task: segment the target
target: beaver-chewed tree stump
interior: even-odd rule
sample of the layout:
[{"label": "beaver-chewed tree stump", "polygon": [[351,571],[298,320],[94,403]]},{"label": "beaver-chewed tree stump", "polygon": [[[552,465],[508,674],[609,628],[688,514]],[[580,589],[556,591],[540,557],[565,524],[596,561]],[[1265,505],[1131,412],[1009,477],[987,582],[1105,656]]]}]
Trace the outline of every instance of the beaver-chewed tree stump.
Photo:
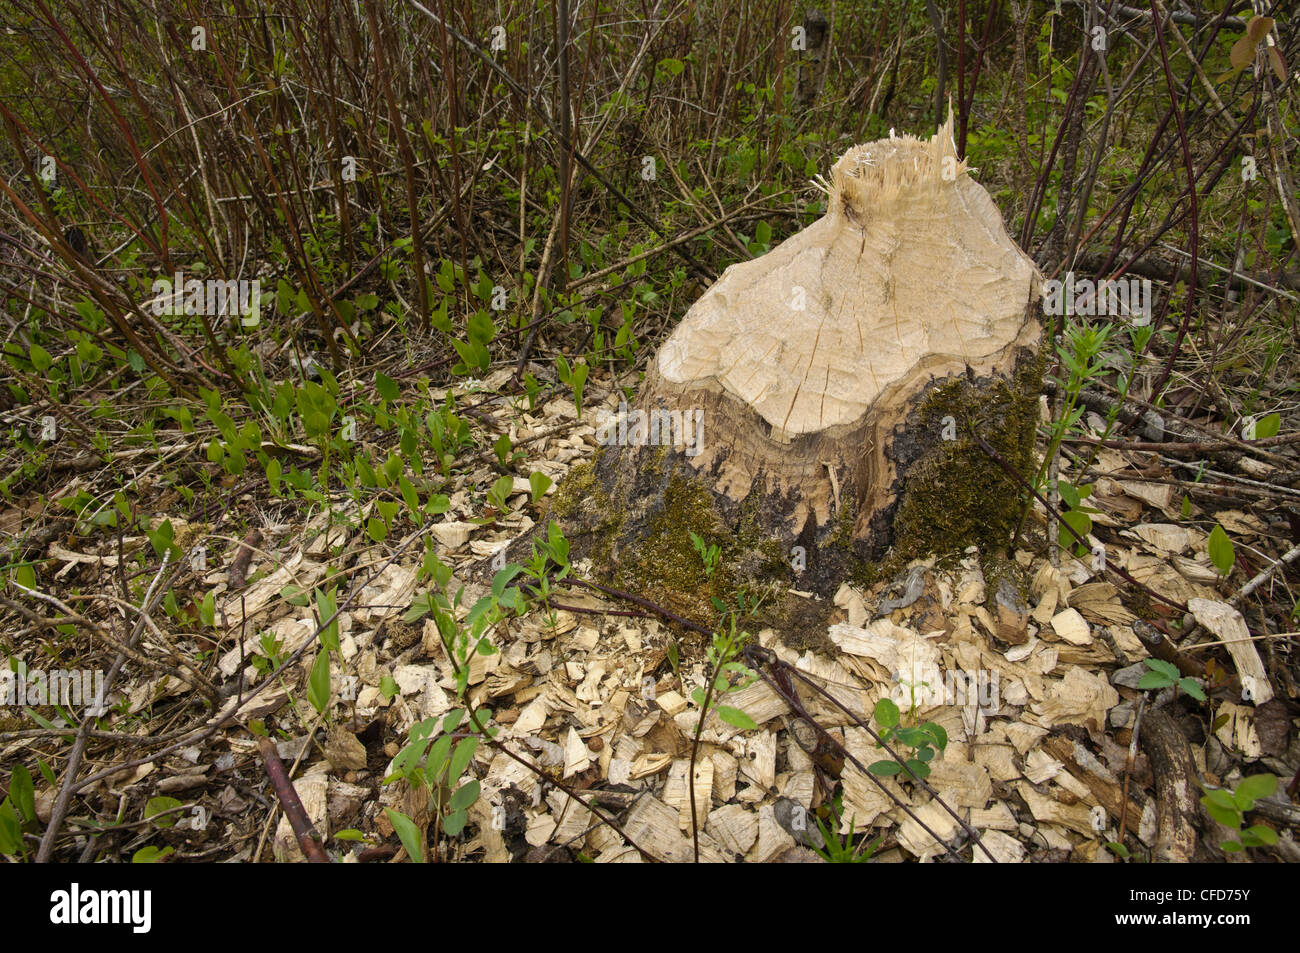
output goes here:
[{"label": "beaver-chewed tree stump", "polygon": [[[920,555],[957,553],[969,544],[1005,543],[1020,511],[1020,490],[974,440],[976,433],[1022,473],[1030,470],[1040,380],[1039,274],[1007,234],[998,210],[955,153],[950,121],[928,142],[904,135],[853,147],[832,168],[827,214],[768,254],[730,267],[694,305],[654,357],[635,406],[606,412],[599,422],[597,458],[564,481],[554,508],[575,549],[624,586],[681,608],[736,583],[762,580],[826,594],[841,582]],[[707,584],[690,534],[721,547],[721,568]]]}]

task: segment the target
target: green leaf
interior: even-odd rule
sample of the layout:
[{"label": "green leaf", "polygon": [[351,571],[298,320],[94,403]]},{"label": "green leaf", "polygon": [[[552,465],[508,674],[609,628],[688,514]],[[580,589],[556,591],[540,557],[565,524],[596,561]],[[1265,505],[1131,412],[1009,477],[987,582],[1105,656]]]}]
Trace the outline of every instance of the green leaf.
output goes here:
[{"label": "green leaf", "polygon": [[507,507],[509,497],[513,488],[513,478],[509,476],[501,476],[494,484],[488,493],[488,498],[498,510],[504,511]]},{"label": "green leaf", "polygon": [[265,470],[272,494],[278,496],[280,492],[280,486],[282,467],[281,462],[276,458],[272,457],[267,462]]},{"label": "green leaf", "polygon": [[476,779],[471,779],[454,792],[449,803],[449,810],[453,812],[465,810],[476,801],[480,793],[480,782]]},{"label": "green leaf", "polygon": [[[150,799],[146,804],[144,812],[144,820],[152,820],[158,814],[183,806],[183,802],[175,798],[164,796],[158,796]],[[158,828],[170,828],[174,825],[176,817],[173,813],[152,821]]]},{"label": "green leaf", "polygon": [[1208,553],[1212,562],[1221,575],[1225,577],[1229,575],[1235,562],[1235,550],[1232,542],[1220,525],[1216,524],[1209,536],[1207,544]]},{"label": "green leaf", "polygon": [[1171,684],[1179,677],[1180,673],[1176,665],[1167,661],[1149,658],[1144,660],[1144,664],[1153,672],[1160,673],[1167,679],[1166,684]]},{"label": "green leaf", "polygon": [[361,831],[354,829],[346,829],[337,831],[333,835],[333,840],[344,841],[365,841],[365,836]]},{"label": "green leaf", "polygon": [[931,772],[927,764],[917,759],[907,759],[907,766],[915,776],[921,779],[928,778]]},{"label": "green leaf", "polygon": [[513,445],[508,435],[503,432],[493,444],[494,452],[499,462],[502,466],[506,465],[511,450]]},{"label": "green leaf", "polygon": [[1241,852],[1245,849],[1242,843],[1234,841],[1224,841],[1220,846],[1223,851],[1231,853]]},{"label": "green leaf", "polygon": [[16,855],[21,853],[23,849],[23,841],[20,821],[10,799],[6,797],[0,804],[0,855]]},{"label": "green leaf", "polygon": [[131,863],[155,863],[160,861],[174,852],[174,848],[168,847],[161,849],[152,845],[148,845],[136,851],[132,856]]},{"label": "green leaf", "polygon": [[741,710],[731,706],[719,705],[716,709],[717,715],[723,722],[743,730],[756,730],[758,726],[751,717]]},{"label": "green leaf", "polygon": [[398,684],[390,675],[386,675],[381,678],[380,689],[386,700],[390,700],[398,694],[399,690]]},{"label": "green leaf", "polygon": [[1070,509],[1078,509],[1081,501],[1079,491],[1071,484],[1065,481],[1058,481],[1057,488],[1062,501],[1064,501]]},{"label": "green leaf", "polygon": [[458,742],[451,758],[448,770],[448,783],[453,783],[458,780],[472,759],[479,740],[475,737],[467,737]]},{"label": "green leaf", "polygon": [[1205,701],[1207,697],[1199,684],[1196,680],[1189,677],[1183,677],[1178,680],[1178,686],[1189,696],[1199,701]]},{"label": "green leaf", "polygon": [[1265,846],[1277,843],[1278,835],[1274,830],[1265,825],[1257,824],[1242,831],[1242,842],[1247,846]]},{"label": "green leaf", "polygon": [[1271,796],[1275,792],[1277,785],[1278,778],[1271,774],[1259,774],[1242,779],[1233,793],[1233,801],[1236,807],[1244,812],[1251,810],[1258,799]]},{"label": "green leaf", "polygon": [[417,863],[424,863],[424,848],[417,825],[405,815],[390,808],[385,808],[386,815],[390,823],[398,834],[400,841],[413,861]]},{"label": "green leaf", "polygon": [[535,504],[544,496],[547,491],[553,484],[553,480],[545,474],[539,471],[535,471],[530,474],[529,480],[531,495],[531,502]]},{"label": "green leaf", "polygon": [[376,383],[377,389],[381,397],[391,403],[396,402],[400,394],[399,386],[396,381],[380,372],[376,372]]},{"label": "green leaf", "polygon": [[929,734],[915,727],[901,727],[897,733],[898,739],[906,746],[916,748],[930,743],[932,739]]},{"label": "green leaf", "polygon": [[318,713],[324,714],[330,704],[330,667],[329,652],[323,649],[318,654],[310,672],[308,690],[308,700]]},{"label": "green leaf", "polygon": [[499,599],[503,595],[508,584],[523,571],[523,567],[513,563],[507,565],[494,574],[492,582],[492,594]]},{"label": "green leaf", "polygon": [[1255,423],[1253,439],[1265,439],[1276,436],[1280,429],[1281,418],[1279,413],[1272,413],[1260,419]]},{"label": "green leaf", "polygon": [[33,823],[37,821],[34,798],[34,787],[31,775],[24,765],[16,764],[12,770],[9,786],[9,796],[12,800],[19,816],[27,823]]},{"label": "green leaf", "polygon": [[1061,525],[1058,529],[1058,541],[1061,546],[1070,549],[1080,548],[1083,546],[1069,530],[1073,529],[1078,536],[1086,539],[1092,530],[1092,520],[1088,514],[1078,510],[1070,510],[1061,514]]},{"label": "green leaf", "polygon": [[936,745],[940,751],[944,751],[948,742],[948,736],[946,730],[939,724],[932,722],[925,722],[919,726],[920,729],[930,734],[934,739]]},{"label": "green leaf", "polygon": [[874,763],[868,767],[868,771],[873,774],[880,776],[894,776],[904,771],[901,765],[894,761],[883,760]]},{"label": "green leaf", "polygon": [[467,814],[465,810],[457,810],[449,814],[444,818],[443,825],[443,829],[446,834],[453,837],[459,835],[464,828],[467,822]]},{"label": "green leaf", "polygon": [[1161,673],[1150,672],[1140,678],[1137,687],[1141,690],[1159,690],[1170,686],[1173,682]]},{"label": "green leaf", "polygon": [[50,354],[44,348],[37,344],[33,344],[30,349],[29,355],[31,362],[38,373],[43,374],[47,372],[52,365],[52,360]]},{"label": "green leaf", "polygon": [[[1238,828],[1241,823],[1241,816],[1235,807],[1226,807],[1208,797],[1201,798],[1201,802],[1213,818],[1220,823],[1230,828]],[[1225,792],[1211,792],[1215,793],[1227,793]]]},{"label": "green leaf", "polygon": [[900,720],[900,712],[898,707],[890,698],[882,698],[877,703],[874,710],[874,716],[876,721],[881,727],[890,728],[897,726]]},{"label": "green leaf", "polygon": [[441,776],[446,765],[454,738],[450,735],[441,735],[433,744],[429,752],[427,763],[431,779]]},{"label": "green leaf", "polygon": [[[315,593],[317,610],[321,623],[337,615],[337,604],[332,591],[328,593],[316,588]],[[338,618],[334,619],[320,631],[319,639],[322,646],[328,651],[338,652],[340,648]]]}]

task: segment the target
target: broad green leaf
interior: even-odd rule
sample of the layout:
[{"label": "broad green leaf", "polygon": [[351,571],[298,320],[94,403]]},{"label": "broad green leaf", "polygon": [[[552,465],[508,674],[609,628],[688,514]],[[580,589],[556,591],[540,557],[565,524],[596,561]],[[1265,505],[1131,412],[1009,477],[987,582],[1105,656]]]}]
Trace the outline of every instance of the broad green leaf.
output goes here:
[{"label": "broad green leaf", "polygon": [[1226,808],[1219,804],[1212,802],[1208,797],[1200,799],[1202,803],[1216,821],[1230,828],[1237,828],[1241,821],[1240,815],[1235,808]]},{"label": "broad green leaf", "polygon": [[531,493],[531,502],[535,503],[543,497],[547,491],[553,484],[553,480],[545,474],[539,471],[535,471],[530,474],[529,481]]},{"label": "broad green leaf", "polygon": [[452,755],[448,771],[448,779],[451,784],[458,780],[472,759],[479,740],[475,737],[467,737],[458,742]]},{"label": "broad green leaf", "polygon": [[907,759],[907,766],[915,776],[921,779],[928,778],[931,772],[927,764],[917,759]]},{"label": "broad green leaf", "polygon": [[1229,576],[1235,562],[1235,550],[1232,542],[1220,525],[1216,524],[1209,536],[1207,543],[1208,554],[1212,562],[1222,576]]},{"label": "broad green leaf", "polygon": [[6,797],[0,804],[0,855],[16,855],[21,853],[23,848],[21,825],[17,814],[10,799]]},{"label": "broad green leaf", "polygon": [[329,652],[323,648],[318,654],[310,672],[308,690],[308,700],[318,713],[324,714],[330,703],[330,665]]},{"label": "broad green leaf", "polygon": [[[183,802],[175,798],[164,796],[158,796],[150,799],[146,804],[144,812],[144,820],[151,820],[161,813],[183,806]],[[152,821],[159,828],[170,828],[175,824],[176,814],[169,814]]]},{"label": "broad green leaf", "polygon": [[467,822],[467,813],[464,809],[453,811],[444,818],[443,825],[443,829],[446,834],[453,837],[459,835],[464,828]]},{"label": "broad green leaf", "polygon": [[9,786],[9,796],[12,800],[19,816],[26,822],[32,823],[37,820],[34,798],[34,787],[31,775],[24,765],[16,763],[11,774]]},{"label": "broad green leaf", "polygon": [[425,863],[424,848],[417,825],[405,815],[390,808],[385,808],[386,815],[391,825],[398,834],[400,841],[413,861],[417,863]]},{"label": "broad green leaf", "polygon": [[391,403],[397,400],[400,392],[399,387],[396,381],[380,372],[376,373],[376,383],[377,389],[381,397]]},{"label": "broad green leaf", "polygon": [[1233,800],[1237,808],[1244,812],[1251,810],[1258,799],[1271,796],[1275,792],[1277,785],[1277,777],[1271,774],[1260,774],[1244,778],[1239,783],[1233,793]]},{"label": "broad green leaf", "polygon": [[1277,435],[1280,429],[1281,421],[1280,413],[1271,413],[1255,422],[1253,439],[1266,439]]},{"label": "broad green leaf", "polygon": [[1274,830],[1265,825],[1257,824],[1242,831],[1242,842],[1247,846],[1265,846],[1277,843],[1278,835]]},{"label": "broad green leaf", "polygon": [[30,349],[29,356],[34,367],[38,373],[43,374],[47,372],[52,365],[52,360],[50,354],[44,348],[37,344],[33,344]]},{"label": "broad green leaf", "polygon": [[465,810],[476,801],[480,793],[480,782],[476,779],[471,779],[454,792],[449,803],[449,809],[453,812]]},{"label": "broad green leaf", "polygon": [[726,723],[743,730],[756,730],[758,726],[751,717],[741,710],[731,706],[719,705],[716,709],[718,717]]},{"label": "broad green leaf", "polygon": [[948,736],[946,730],[939,724],[932,722],[926,722],[919,726],[922,730],[928,732],[934,739],[936,744],[940,751],[946,750],[946,746],[948,742]]},{"label": "broad green leaf", "polygon": [[1157,672],[1165,676],[1168,681],[1167,683],[1171,683],[1179,677],[1179,669],[1172,663],[1158,659],[1145,659],[1144,664],[1153,672]]},{"label": "broad green leaf", "polygon": [[[1092,521],[1090,515],[1078,510],[1070,510],[1061,514],[1061,525],[1058,529],[1058,543],[1069,550],[1082,545],[1074,534],[1086,540],[1092,529]],[[1072,528],[1074,533],[1069,532]]]},{"label": "broad green leaf", "polygon": [[174,852],[174,848],[168,847],[161,849],[152,845],[148,845],[136,851],[132,856],[132,863],[154,863],[160,861]]}]

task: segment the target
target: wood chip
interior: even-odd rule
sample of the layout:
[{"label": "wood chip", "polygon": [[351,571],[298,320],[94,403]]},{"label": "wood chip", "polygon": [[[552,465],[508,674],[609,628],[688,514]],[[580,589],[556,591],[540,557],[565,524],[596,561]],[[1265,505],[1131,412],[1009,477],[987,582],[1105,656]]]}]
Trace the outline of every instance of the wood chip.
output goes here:
[{"label": "wood chip", "polygon": [[1091,644],[1093,639],[1089,626],[1078,610],[1072,608],[1062,611],[1051,618],[1051,626],[1056,635],[1072,645],[1083,646]]},{"label": "wood chip", "polygon": [[1243,700],[1257,705],[1270,701],[1274,696],[1266,671],[1243,617],[1236,609],[1226,603],[1214,600],[1195,598],[1188,600],[1188,606],[1200,624],[1226,643],[1225,647],[1233,659],[1241,684]]}]

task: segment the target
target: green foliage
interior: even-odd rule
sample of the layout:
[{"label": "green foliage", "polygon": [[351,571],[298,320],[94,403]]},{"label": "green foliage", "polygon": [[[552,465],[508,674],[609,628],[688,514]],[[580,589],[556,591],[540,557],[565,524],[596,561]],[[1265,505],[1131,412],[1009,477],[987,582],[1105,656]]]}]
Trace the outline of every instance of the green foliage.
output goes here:
[{"label": "green foliage", "polygon": [[688,531],[695,551],[700,555],[704,568],[707,577],[711,577],[718,566],[721,556],[721,548],[716,544],[711,545],[692,531]]},{"label": "green foliage", "polygon": [[168,796],[159,796],[150,799],[146,804],[144,812],[144,819],[152,821],[155,826],[165,829],[173,827],[175,822],[175,813],[184,807],[184,802]]},{"label": "green foliage", "polygon": [[1144,660],[1144,664],[1150,669],[1138,682],[1138,688],[1144,690],[1158,690],[1174,686],[1200,701],[1205,701],[1207,697],[1200,685],[1195,679],[1180,676],[1178,668],[1171,663],[1162,660],[1149,658]]},{"label": "green foliage", "polygon": [[1232,542],[1221,526],[1216,523],[1207,540],[1207,551],[1212,563],[1221,575],[1226,577],[1230,574],[1235,563],[1235,550]]},{"label": "green foliage", "polygon": [[535,471],[530,474],[529,480],[530,490],[530,502],[534,505],[538,504],[547,491],[553,484],[553,480],[545,474],[539,471]]},{"label": "green foliage", "polygon": [[849,830],[842,840],[838,832],[843,809],[842,802],[842,793],[836,793],[829,810],[829,822],[824,822],[820,813],[813,815],[825,845],[823,849],[813,848],[816,853],[829,863],[866,863],[870,861],[883,840],[883,834],[870,841],[865,835],[856,840],[855,818],[851,818]]},{"label": "green foliage", "polygon": [[420,837],[419,830],[413,821],[405,815],[390,808],[385,808],[385,813],[411,859],[416,863],[425,863],[424,844]]},{"label": "green foliage", "polygon": [[902,761],[880,760],[868,766],[869,772],[882,776],[893,776],[902,773],[905,768],[914,776],[921,779],[927,778],[930,773],[929,762],[946,749],[948,739],[945,728],[933,722],[926,722],[912,726],[903,725],[899,708],[890,698],[882,698],[877,702],[874,712],[874,719],[881,730],[877,747],[894,741],[913,750],[912,757],[904,757]]},{"label": "green foliage", "polygon": [[1246,848],[1271,845],[1277,842],[1278,834],[1267,825],[1257,824],[1243,830],[1245,815],[1253,809],[1256,801],[1272,795],[1277,788],[1277,777],[1271,774],[1262,774],[1243,778],[1232,791],[1201,785],[1206,794],[1199,800],[1214,819],[1237,834],[1237,839],[1224,841],[1220,845],[1221,849],[1230,852],[1243,852]]},{"label": "green foliage", "polygon": [[585,363],[579,363],[571,366],[562,354],[556,357],[557,372],[560,382],[571,387],[574,395],[575,408],[579,417],[582,413],[583,399],[583,392],[589,369]]}]

